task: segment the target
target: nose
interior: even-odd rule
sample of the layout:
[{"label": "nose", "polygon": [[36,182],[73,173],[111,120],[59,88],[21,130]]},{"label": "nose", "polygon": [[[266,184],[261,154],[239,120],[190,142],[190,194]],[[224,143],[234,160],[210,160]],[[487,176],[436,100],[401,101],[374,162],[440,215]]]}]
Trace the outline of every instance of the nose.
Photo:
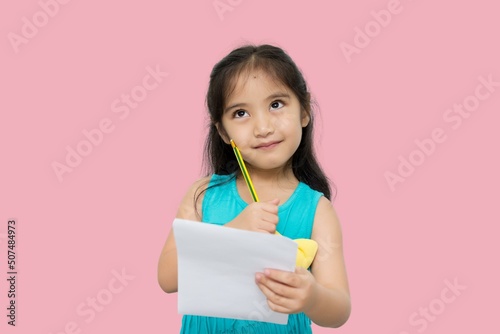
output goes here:
[{"label": "nose", "polygon": [[274,133],[274,127],[272,123],[271,114],[270,116],[269,112],[265,112],[263,113],[259,113],[254,119],[255,122],[254,127],[254,135],[257,137],[266,137]]}]

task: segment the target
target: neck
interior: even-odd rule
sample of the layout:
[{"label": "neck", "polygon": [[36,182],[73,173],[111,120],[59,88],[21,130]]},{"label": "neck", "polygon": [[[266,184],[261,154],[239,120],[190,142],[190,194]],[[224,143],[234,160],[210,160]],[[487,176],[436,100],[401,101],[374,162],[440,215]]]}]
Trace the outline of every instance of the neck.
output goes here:
[{"label": "neck", "polygon": [[274,186],[291,184],[289,185],[295,186],[298,181],[293,173],[292,169],[288,166],[272,169],[265,170],[253,168],[252,166],[247,166],[247,168],[253,183],[257,187],[260,185]]}]

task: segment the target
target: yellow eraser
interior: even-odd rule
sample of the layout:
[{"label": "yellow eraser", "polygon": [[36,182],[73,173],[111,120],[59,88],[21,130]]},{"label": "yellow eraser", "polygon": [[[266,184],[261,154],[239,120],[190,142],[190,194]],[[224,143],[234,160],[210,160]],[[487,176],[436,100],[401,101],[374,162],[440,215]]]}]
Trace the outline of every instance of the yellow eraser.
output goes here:
[{"label": "yellow eraser", "polygon": [[[298,245],[296,261],[296,266],[302,267],[308,269],[312,263],[314,259],[318,249],[318,245],[316,241],[309,239],[293,239]],[[276,231],[276,235],[282,235]]]}]

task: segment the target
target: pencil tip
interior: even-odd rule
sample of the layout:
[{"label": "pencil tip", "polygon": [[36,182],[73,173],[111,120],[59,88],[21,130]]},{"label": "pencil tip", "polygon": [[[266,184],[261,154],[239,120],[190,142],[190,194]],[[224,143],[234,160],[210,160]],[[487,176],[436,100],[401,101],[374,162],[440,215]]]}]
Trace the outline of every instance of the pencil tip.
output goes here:
[{"label": "pencil tip", "polygon": [[236,146],[233,140],[231,138],[230,141],[232,148],[235,148]]}]

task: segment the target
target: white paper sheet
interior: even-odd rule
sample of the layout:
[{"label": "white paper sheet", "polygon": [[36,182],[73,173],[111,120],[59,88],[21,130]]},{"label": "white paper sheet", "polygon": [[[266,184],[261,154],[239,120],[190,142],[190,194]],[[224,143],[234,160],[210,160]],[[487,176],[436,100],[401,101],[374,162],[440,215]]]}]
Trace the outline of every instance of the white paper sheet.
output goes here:
[{"label": "white paper sheet", "polygon": [[262,272],[266,268],[271,268],[289,271],[294,271],[297,251],[297,244],[292,240],[283,236],[247,231],[211,224],[179,219],[174,219],[173,228],[176,243],[178,259],[178,310],[179,314],[185,314],[260,321],[281,324],[286,324],[288,320],[288,315],[272,311],[268,306],[266,298],[255,283],[255,272]]}]

